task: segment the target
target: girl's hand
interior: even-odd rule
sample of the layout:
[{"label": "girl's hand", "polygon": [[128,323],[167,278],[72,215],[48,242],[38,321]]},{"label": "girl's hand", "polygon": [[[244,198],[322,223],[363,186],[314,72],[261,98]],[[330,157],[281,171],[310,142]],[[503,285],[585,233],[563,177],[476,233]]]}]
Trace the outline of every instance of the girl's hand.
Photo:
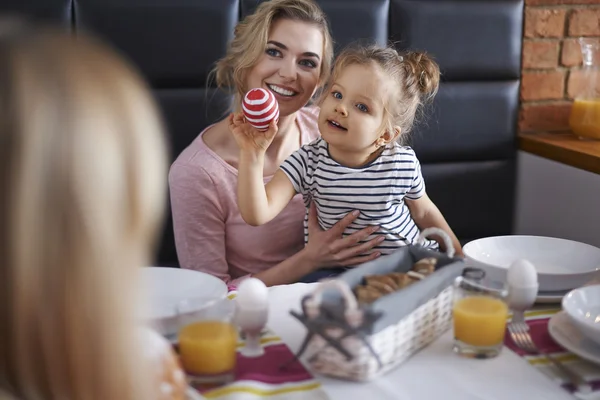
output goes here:
[{"label": "girl's hand", "polygon": [[248,152],[262,154],[268,149],[278,131],[276,121],[271,122],[267,131],[263,132],[257,130],[246,121],[242,112],[231,114],[229,118],[229,128],[241,150]]},{"label": "girl's hand", "polygon": [[365,256],[364,254],[383,241],[383,236],[376,237],[368,242],[357,244],[378,230],[378,226],[367,227],[346,237],[342,237],[343,231],[360,215],[356,211],[348,214],[327,231],[323,230],[318,223],[317,217],[316,206],[312,202],[309,209],[308,228],[308,242],[305,249],[308,258],[315,266],[315,270],[327,267],[350,266],[360,264],[374,259],[380,256],[380,252],[374,252]]}]

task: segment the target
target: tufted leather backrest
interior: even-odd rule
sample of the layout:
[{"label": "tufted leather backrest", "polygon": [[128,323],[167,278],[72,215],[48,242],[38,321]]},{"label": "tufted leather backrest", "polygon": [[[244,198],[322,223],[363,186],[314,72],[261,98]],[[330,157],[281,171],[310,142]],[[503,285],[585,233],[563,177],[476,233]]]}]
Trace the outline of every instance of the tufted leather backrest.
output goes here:
[{"label": "tufted leather backrest", "polygon": [[[337,50],[351,41],[364,39],[382,44],[393,42],[398,49],[426,50],[439,62],[442,72],[442,84],[433,105],[427,110],[426,117],[413,131],[411,141],[422,163],[429,195],[442,211],[461,240],[468,240],[479,237],[512,233],[514,208],[516,161],[516,128],[523,14],[523,0],[317,0],[329,17]],[[253,11],[260,1],[252,0],[26,0],[0,0],[0,12],[17,11],[43,20],[57,22],[67,29],[90,31],[110,42],[138,67],[152,86],[168,124],[172,160],[184,149],[202,129],[225,114],[232,99],[209,86],[208,73],[216,60],[223,55],[237,21]],[[177,265],[169,211],[156,264]]]}]

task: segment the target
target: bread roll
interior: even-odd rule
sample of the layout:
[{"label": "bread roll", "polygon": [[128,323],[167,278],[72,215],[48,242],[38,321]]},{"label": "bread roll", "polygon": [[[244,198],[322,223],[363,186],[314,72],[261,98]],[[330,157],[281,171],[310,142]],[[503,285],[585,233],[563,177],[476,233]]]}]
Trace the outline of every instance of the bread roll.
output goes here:
[{"label": "bread roll", "polygon": [[142,328],[142,340],[144,352],[144,356],[153,367],[154,374],[153,381],[156,385],[157,400],[186,400],[187,383],[184,372],[180,365],[179,360],[171,345],[165,338],[155,331],[149,328]]},{"label": "bread roll", "polygon": [[426,276],[432,274],[435,270],[437,263],[437,259],[432,257],[428,257],[420,260],[416,262],[413,266],[412,270],[418,273]]}]

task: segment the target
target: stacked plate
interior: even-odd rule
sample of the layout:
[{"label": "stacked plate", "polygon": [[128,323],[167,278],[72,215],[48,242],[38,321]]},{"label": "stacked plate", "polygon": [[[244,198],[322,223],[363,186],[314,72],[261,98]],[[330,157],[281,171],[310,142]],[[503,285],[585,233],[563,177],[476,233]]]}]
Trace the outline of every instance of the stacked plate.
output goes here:
[{"label": "stacked plate", "polygon": [[573,353],[596,364],[600,364],[600,284],[592,285],[572,290],[562,300],[562,311],[554,315],[550,320],[548,324],[548,329],[550,334],[555,341],[563,347]]},{"label": "stacked plate", "polygon": [[600,249],[591,245],[569,240],[549,237],[517,235],[489,237],[468,242],[463,248],[467,263],[484,269],[491,280],[505,282],[507,270],[516,259],[526,259],[534,265],[538,274],[539,289],[537,303],[560,303],[563,297],[571,290],[582,286],[594,279],[600,268]]}]

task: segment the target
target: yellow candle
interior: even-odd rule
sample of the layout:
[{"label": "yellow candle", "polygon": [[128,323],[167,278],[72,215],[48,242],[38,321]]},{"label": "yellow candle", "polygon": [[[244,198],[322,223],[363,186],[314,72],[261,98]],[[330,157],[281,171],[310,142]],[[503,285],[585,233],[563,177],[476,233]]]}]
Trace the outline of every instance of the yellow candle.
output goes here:
[{"label": "yellow candle", "polygon": [[454,335],[456,339],[466,344],[474,346],[493,346],[497,345],[503,341],[506,327],[506,322],[508,315],[508,307],[503,301],[491,297],[481,296],[472,296],[458,300],[454,306],[453,312],[454,324]]},{"label": "yellow candle", "polygon": [[181,329],[179,336],[179,350],[183,366],[186,371],[193,374],[204,375],[216,375],[232,371],[235,367],[237,338],[237,330],[229,323],[218,321],[203,321],[188,325]]}]

